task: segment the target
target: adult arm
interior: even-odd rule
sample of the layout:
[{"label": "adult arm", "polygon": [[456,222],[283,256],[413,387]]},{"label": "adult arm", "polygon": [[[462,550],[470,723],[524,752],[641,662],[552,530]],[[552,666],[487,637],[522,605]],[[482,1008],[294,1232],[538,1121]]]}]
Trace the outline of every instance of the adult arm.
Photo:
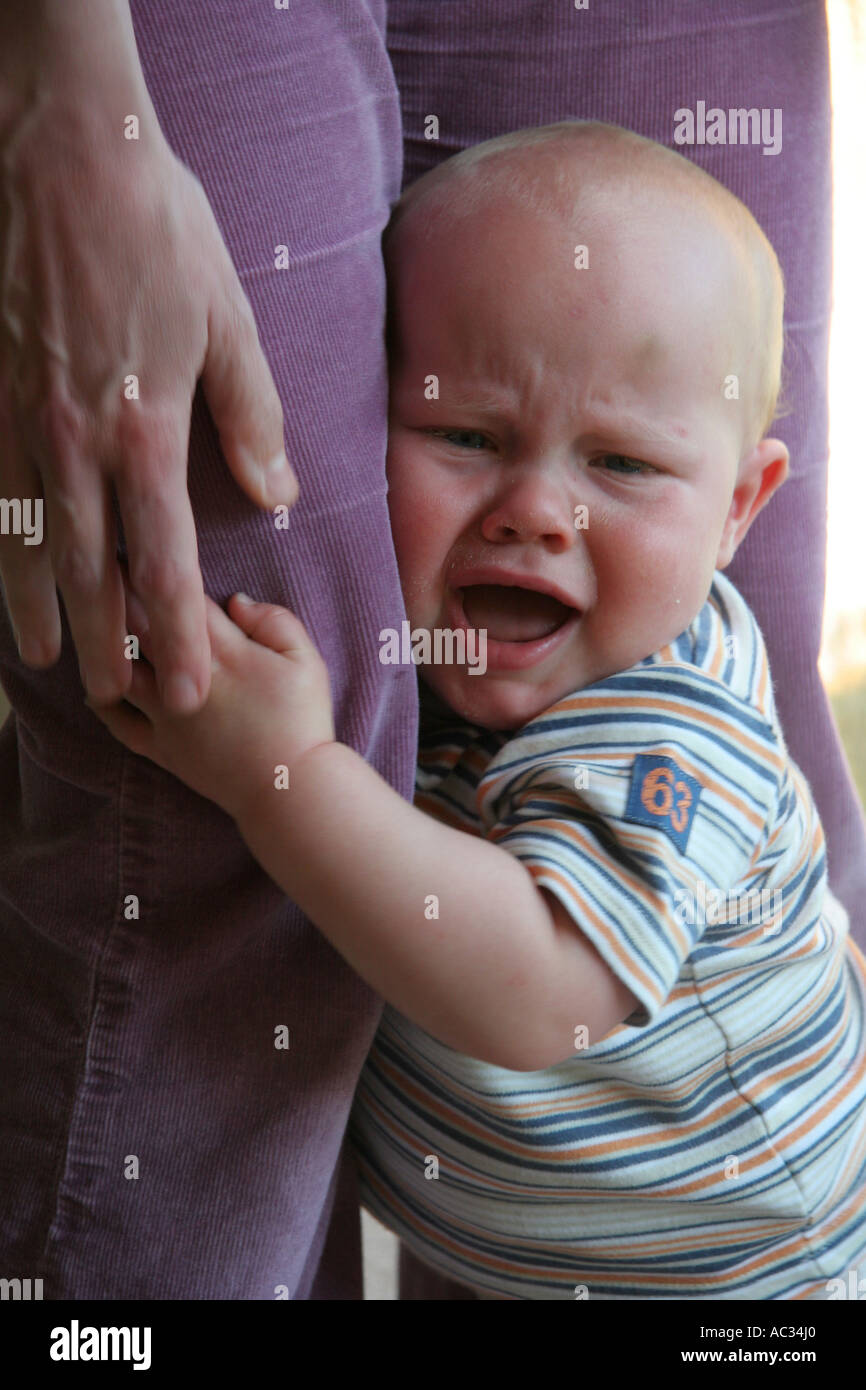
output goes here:
[{"label": "adult arm", "polygon": [[294,502],[298,486],[284,454],[282,410],[247,301],[201,185],[168,148],[145,87],[127,0],[6,0],[0,13],[0,467],[0,496],[44,500],[45,543],[25,545],[20,535],[0,536],[0,574],[23,661],[35,668],[51,666],[60,654],[59,586],[89,697],[98,703],[122,698],[129,686],[131,663],[124,658],[125,610],[111,506],[115,489],[126,537],[130,575],[148,614],[160,696],[177,713],[201,708],[210,687],[210,652],[186,470],[192,396],[200,377],[230,471],[243,489],[260,507]]}]

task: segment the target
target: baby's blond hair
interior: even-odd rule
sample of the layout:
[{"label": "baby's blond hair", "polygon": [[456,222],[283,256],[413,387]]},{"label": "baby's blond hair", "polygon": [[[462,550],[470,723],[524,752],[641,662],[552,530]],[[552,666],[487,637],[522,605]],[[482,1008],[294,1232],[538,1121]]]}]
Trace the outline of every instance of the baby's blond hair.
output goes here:
[{"label": "baby's blond hair", "polygon": [[697,165],[669,148],[620,126],[596,121],[568,120],[544,126],[521,129],[471,147],[444,161],[412,184],[395,205],[382,243],[387,264],[391,264],[399,232],[411,225],[413,238],[433,238],[441,227],[437,213],[461,221],[483,211],[495,196],[538,216],[563,218],[574,213],[578,199],[603,199],[614,177],[620,191],[625,183],[644,190],[653,183],[668,197],[682,197],[693,210],[696,206],[712,213],[738,245],[742,270],[744,298],[752,305],[752,340],[756,362],[751,417],[744,433],[751,445],[763,438],[780,412],[784,337],[783,322],[784,280],[775,251],[751,212],[735,195]]}]

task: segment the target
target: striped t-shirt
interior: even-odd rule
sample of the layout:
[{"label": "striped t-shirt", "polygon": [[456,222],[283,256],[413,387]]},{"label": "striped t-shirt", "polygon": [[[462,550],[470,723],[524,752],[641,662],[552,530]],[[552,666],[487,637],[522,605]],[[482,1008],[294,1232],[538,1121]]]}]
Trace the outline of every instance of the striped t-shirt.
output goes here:
[{"label": "striped t-shirt", "polygon": [[485,730],[447,714],[423,723],[415,804],[449,825],[488,839],[522,860],[538,886],[550,889],[639,1002],[635,1013],[598,1043],[586,1046],[576,1030],[574,1054],[542,1072],[515,1072],[460,1055],[388,1007],[361,1080],[352,1125],[365,1205],[424,1260],[454,1278],[505,1298],[818,1299],[845,1296],[831,1280],[866,1276],[866,962],[848,937],[847,915],[827,888],[823,832],[805,780],[787,753],[776,717],[765,648],[751,611],[729,581],[718,572],[703,610],[676,641],[629,669],[563,698],[513,734]]}]

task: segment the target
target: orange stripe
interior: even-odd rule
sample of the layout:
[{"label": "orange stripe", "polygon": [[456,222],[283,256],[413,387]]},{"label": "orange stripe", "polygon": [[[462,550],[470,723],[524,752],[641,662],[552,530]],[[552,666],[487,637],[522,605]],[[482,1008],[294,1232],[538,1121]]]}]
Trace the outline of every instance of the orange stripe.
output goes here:
[{"label": "orange stripe", "polygon": [[[705,788],[727,804],[740,816],[750,823],[756,832],[763,833],[765,818],[752,809],[746,801],[738,797],[723,783],[714,777],[703,767],[698,769],[691,757],[674,742],[662,742],[652,748],[654,754],[670,757]],[[622,753],[611,751],[594,755],[591,749],[587,755],[560,750],[552,751],[548,755],[542,752],[537,755],[540,765],[554,756],[558,762],[572,762],[575,766],[587,764],[592,767],[594,761],[599,762],[601,771],[609,770],[611,764],[632,765],[636,750],[629,750]],[[529,763],[516,775],[513,769],[485,778],[484,796],[495,794],[498,788],[516,776],[531,773],[533,764]],[[525,790],[530,795],[537,789],[529,785]],[[545,789],[546,797],[552,794]]]},{"label": "orange stripe", "polygon": [[[564,1284],[585,1283],[589,1285],[601,1278],[611,1285],[653,1287],[660,1283],[659,1274],[634,1271],[593,1270],[588,1262],[585,1270],[578,1264],[564,1276],[561,1271],[546,1270],[543,1265],[529,1266],[486,1253],[471,1252],[423,1218],[416,1207],[409,1208],[391,1189],[383,1186],[376,1175],[364,1166],[364,1178],[370,1188],[378,1193],[385,1206],[396,1207],[405,1224],[417,1232],[426,1233],[430,1243],[476,1264],[483,1272],[516,1274],[525,1282],[540,1279],[561,1278]],[[792,1254],[814,1257],[808,1236],[794,1235],[771,1250],[741,1261],[722,1275],[709,1275],[697,1270],[682,1274],[666,1273],[661,1278],[665,1286],[675,1288],[725,1289],[746,1276],[767,1272]],[[700,1245],[684,1236],[674,1237],[640,1249],[645,1257],[669,1254],[708,1254],[706,1244]],[[450,1213],[449,1223],[489,1242],[497,1235],[481,1227],[471,1226]],[[634,1258],[635,1242],[631,1240],[620,1249],[605,1244],[602,1258]],[[713,1245],[717,1248],[743,1240],[744,1231],[712,1232]],[[748,1235],[762,1240],[778,1229],[771,1225],[749,1231]],[[521,1250],[538,1251],[538,1242],[528,1243],[524,1238],[509,1237]],[[585,1252],[575,1251],[575,1258],[598,1263],[599,1257],[589,1250]],[[561,1256],[562,1248],[549,1247]],[[705,1230],[700,1238],[705,1241],[708,1234]]]}]

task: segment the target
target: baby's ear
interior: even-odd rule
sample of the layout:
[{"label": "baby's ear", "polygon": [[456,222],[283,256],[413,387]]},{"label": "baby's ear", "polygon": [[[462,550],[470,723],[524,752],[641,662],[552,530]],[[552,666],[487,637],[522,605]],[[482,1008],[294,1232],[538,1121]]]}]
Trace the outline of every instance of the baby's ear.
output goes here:
[{"label": "baby's ear", "polygon": [[722,534],[716,564],[716,569],[723,569],[729,564],[755,518],[786,479],[789,472],[789,454],[786,445],[778,439],[766,438],[761,441],[741,460],[731,503]]}]

